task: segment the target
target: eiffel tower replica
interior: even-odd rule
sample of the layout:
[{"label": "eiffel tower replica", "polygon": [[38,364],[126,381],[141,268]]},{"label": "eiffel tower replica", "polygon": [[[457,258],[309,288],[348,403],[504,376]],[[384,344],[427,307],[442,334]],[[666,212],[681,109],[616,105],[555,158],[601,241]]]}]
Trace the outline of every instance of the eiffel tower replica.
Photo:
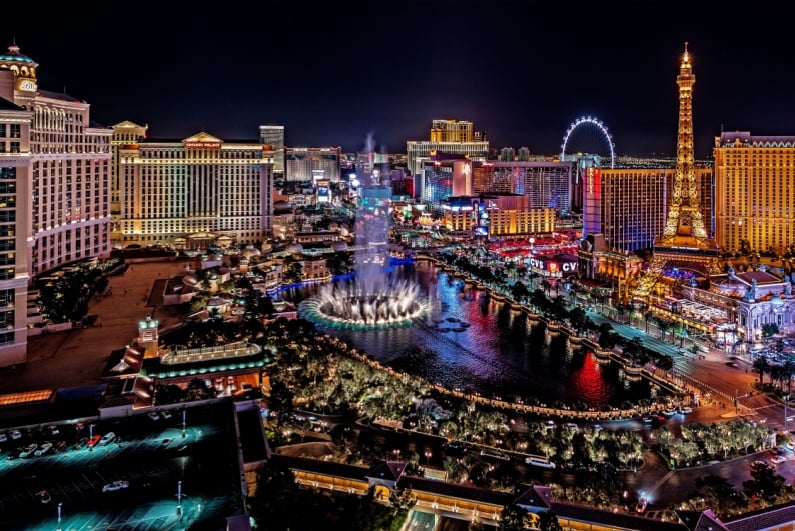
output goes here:
[{"label": "eiffel tower replica", "polygon": [[713,273],[717,266],[720,250],[718,245],[708,236],[701,213],[695,175],[692,115],[692,93],[696,78],[693,74],[686,42],[679,74],[676,81],[679,88],[679,116],[676,171],[674,180],[672,197],[668,209],[666,224],[662,236],[655,240],[651,262],[640,278],[634,294],[634,299],[648,303],[657,281],[673,268],[693,270],[705,274]]}]

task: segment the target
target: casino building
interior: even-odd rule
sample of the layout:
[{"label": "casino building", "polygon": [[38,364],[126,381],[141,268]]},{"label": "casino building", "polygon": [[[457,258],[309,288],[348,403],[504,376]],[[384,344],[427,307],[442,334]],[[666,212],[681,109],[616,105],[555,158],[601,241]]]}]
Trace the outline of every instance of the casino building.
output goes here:
[{"label": "casino building", "polygon": [[[135,142],[114,144],[114,158],[119,166],[113,168],[118,176],[120,210],[118,228],[121,245],[169,245],[179,248],[204,249],[221,237],[236,243],[262,242],[271,236],[273,219],[273,147],[257,142],[226,142],[205,132],[180,140],[151,140],[142,138]],[[133,129],[127,121],[113,127],[116,131]]]},{"label": "casino building", "polygon": [[58,267],[81,259],[106,256],[110,250],[109,180],[111,130],[90,121],[89,104],[64,93],[44,90],[38,86],[36,62],[20,52],[20,47],[13,43],[5,53],[0,54],[0,367],[25,362],[27,346],[27,291],[31,278]]}]

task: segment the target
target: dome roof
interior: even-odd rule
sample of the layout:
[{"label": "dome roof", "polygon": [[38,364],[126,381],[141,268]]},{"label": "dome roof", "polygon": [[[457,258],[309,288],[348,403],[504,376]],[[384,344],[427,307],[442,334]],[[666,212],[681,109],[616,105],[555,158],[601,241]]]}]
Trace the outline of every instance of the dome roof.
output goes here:
[{"label": "dome roof", "polygon": [[784,302],[779,295],[775,294],[777,295],[773,295],[771,299],[771,303],[774,305],[779,306],[784,304]]},{"label": "dome roof", "polygon": [[23,63],[35,67],[39,65],[30,58],[24,55],[19,52],[19,47],[15,44],[13,44],[8,47],[8,51],[4,54],[0,54],[0,63],[6,63],[10,62]]},{"label": "dome roof", "polygon": [[720,281],[716,286],[722,291],[744,291],[748,288],[744,283],[733,277]]},{"label": "dome roof", "polygon": [[332,248],[333,250],[338,252],[342,251],[346,251],[348,248],[347,243],[343,241],[337,241],[333,243]]},{"label": "dome roof", "polygon": [[253,256],[260,256],[260,251],[256,248],[252,246],[249,245],[244,248],[240,253],[243,257],[249,258]]},{"label": "dome roof", "polygon": [[303,252],[303,246],[299,243],[290,243],[285,249],[285,251],[291,254],[299,254]]}]

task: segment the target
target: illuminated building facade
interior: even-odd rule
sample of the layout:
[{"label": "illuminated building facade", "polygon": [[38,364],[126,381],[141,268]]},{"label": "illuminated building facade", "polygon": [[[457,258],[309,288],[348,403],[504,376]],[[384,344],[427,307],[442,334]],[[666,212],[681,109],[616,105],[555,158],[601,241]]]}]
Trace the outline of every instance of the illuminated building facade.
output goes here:
[{"label": "illuminated building facade", "polygon": [[0,322],[0,365],[9,365],[25,361],[27,345],[27,287],[32,277],[76,260],[109,254],[110,217],[109,210],[110,131],[90,122],[89,104],[61,92],[51,92],[38,88],[37,63],[22,53],[14,43],[0,58]]},{"label": "illuminated building facade", "polygon": [[[432,154],[439,153],[467,156],[471,160],[484,162],[488,159],[489,143],[485,135],[481,132],[475,131],[472,122],[452,120],[433,120],[429,141],[407,141],[407,166],[412,175],[421,175],[424,161],[430,158]],[[417,190],[421,198],[423,195],[422,190]]]},{"label": "illuminated building facade", "polygon": [[555,229],[555,210],[547,208],[531,208],[528,197],[515,194],[498,195],[497,193],[477,196],[469,196],[449,197],[442,201],[443,222],[446,228],[454,234],[463,237],[515,237],[539,234],[551,234]]},{"label": "illuminated building facade", "polygon": [[431,142],[470,142],[482,139],[482,133],[475,131],[473,122],[450,119],[437,119],[432,121],[432,126],[430,132],[430,138]]},{"label": "illuminated building facade", "polygon": [[628,302],[631,298],[633,287],[642,272],[643,261],[637,254],[613,250],[608,247],[604,235],[599,233],[589,233],[582,241],[578,251],[579,275],[584,282],[580,286],[586,286],[588,280],[600,281],[610,288],[601,290],[603,294],[610,298],[612,303],[616,304]]},{"label": "illuminated building facade", "polygon": [[284,178],[286,182],[309,182],[314,183],[319,180],[323,180],[333,183],[340,182],[341,147],[305,148],[288,147],[284,149],[285,165]]},{"label": "illuminated building facade", "polygon": [[430,160],[423,161],[422,168],[423,193],[422,201],[433,210],[441,208],[443,201],[451,196],[467,196],[472,195],[472,162],[466,158],[435,160],[433,156]]},{"label": "illuminated building facade", "polygon": [[715,163],[715,238],[727,251],[736,252],[741,250],[772,251],[778,254],[783,254],[795,247],[795,136],[753,136],[748,132],[725,132],[715,139],[714,155]]},{"label": "illuminated building facade", "polygon": [[673,177],[674,169],[640,169],[636,168],[616,169],[603,169],[590,167],[583,174],[583,235],[602,234],[608,249],[623,252],[630,252],[652,247],[655,239],[664,230],[668,191],[667,183]]},{"label": "illuminated building facade", "polygon": [[228,143],[203,132],[183,140],[150,140],[119,146],[120,203],[121,207],[120,226],[123,245],[175,244],[181,239],[179,248],[187,241],[189,247],[203,248],[220,236],[226,236],[238,243],[261,242],[271,236],[273,211],[272,184],[272,150],[256,141],[249,143]]},{"label": "illuminated building facade", "polygon": [[112,158],[112,162],[110,170],[111,176],[111,201],[110,206],[111,222],[111,244],[115,247],[121,247],[123,243],[123,238],[121,226],[120,180],[119,171],[120,167],[119,160],[122,146],[129,145],[134,145],[146,138],[147,125],[141,126],[130,121],[125,121],[113,126],[113,132],[111,142]]},{"label": "illuminated building facade", "polygon": [[280,125],[259,125],[260,137],[260,143],[267,146],[271,146],[273,151],[273,171],[274,179],[280,179],[284,177],[284,165],[285,161],[284,142],[284,126]]},{"label": "illuminated building facade", "polygon": [[494,167],[493,172],[493,191],[503,193],[514,193],[527,196],[530,200],[530,206],[534,208],[552,208],[560,215],[568,215],[571,209],[572,175],[573,166],[572,162],[534,161],[519,161],[509,162],[497,161],[492,163]]},{"label": "illuminated building facade", "polygon": [[[686,270],[702,274],[710,274],[715,272],[719,248],[708,232],[700,206],[699,189],[697,182],[693,140],[692,98],[695,81],[689,55],[686,44],[676,82],[679,88],[679,122],[677,134],[677,160],[672,193],[669,202],[665,226],[661,236],[655,240],[652,260],[639,282],[634,296],[641,301],[648,301],[660,279],[678,271]],[[660,290],[666,290],[665,283],[660,283]]]}]

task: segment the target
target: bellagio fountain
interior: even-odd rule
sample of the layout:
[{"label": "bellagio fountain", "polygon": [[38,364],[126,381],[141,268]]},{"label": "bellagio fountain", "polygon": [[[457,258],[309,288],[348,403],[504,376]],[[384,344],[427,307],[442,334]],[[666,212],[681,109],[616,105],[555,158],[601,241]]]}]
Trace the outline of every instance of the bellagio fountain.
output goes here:
[{"label": "bellagio fountain", "polygon": [[299,306],[299,313],[302,317],[322,325],[334,328],[367,329],[377,329],[410,325],[427,314],[428,306],[419,286],[412,280],[400,278],[390,265],[388,238],[391,214],[385,206],[391,195],[391,187],[380,183],[377,169],[372,173],[372,184],[360,189],[361,199],[354,225],[355,242],[353,247],[354,259],[354,275],[344,280],[336,280],[320,287],[315,295],[302,301]]}]

